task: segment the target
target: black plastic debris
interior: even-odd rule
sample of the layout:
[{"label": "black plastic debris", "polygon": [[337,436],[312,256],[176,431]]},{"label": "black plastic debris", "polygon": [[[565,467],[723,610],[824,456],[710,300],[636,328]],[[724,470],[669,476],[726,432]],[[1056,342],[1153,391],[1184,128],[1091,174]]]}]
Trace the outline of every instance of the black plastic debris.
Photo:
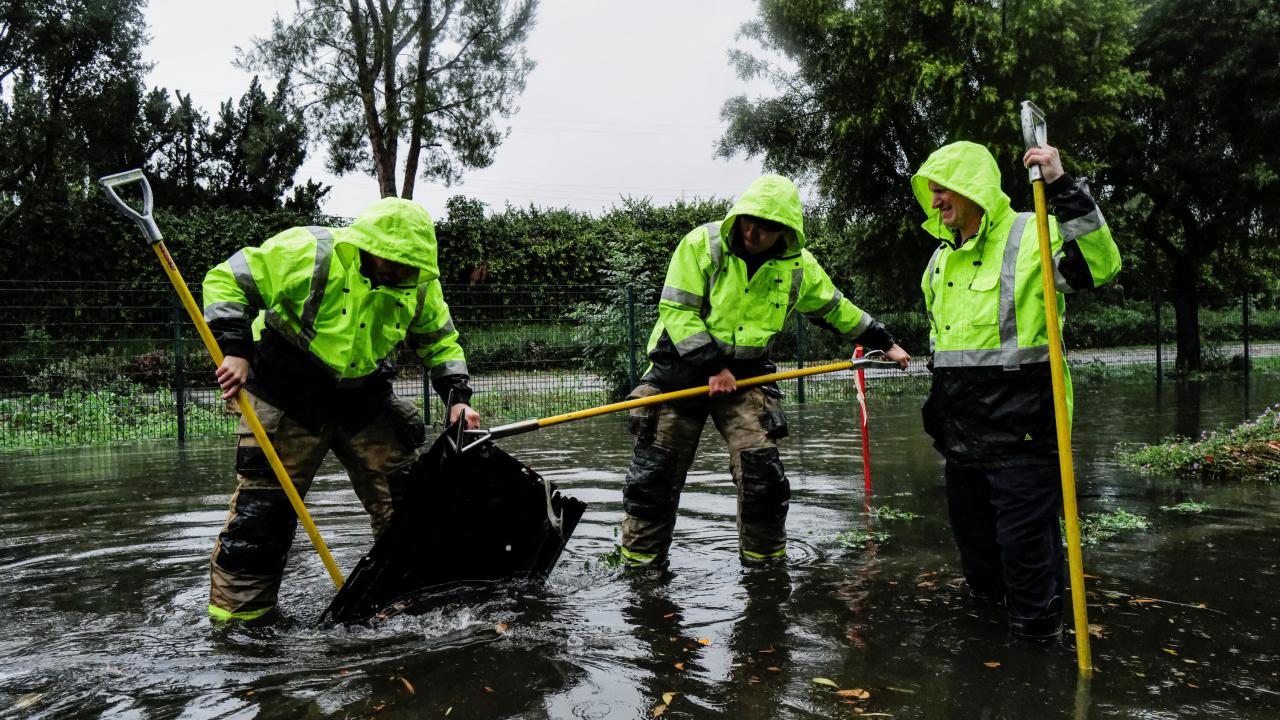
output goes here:
[{"label": "black plastic debris", "polygon": [[543,580],[551,572],[585,509],[585,503],[560,494],[552,484],[486,439],[458,452],[463,440],[456,427],[446,431],[414,465],[413,480],[404,503],[398,507],[388,528],[357,565],[321,617],[325,623],[367,623],[393,615],[423,611],[423,599],[458,588],[515,580]]}]

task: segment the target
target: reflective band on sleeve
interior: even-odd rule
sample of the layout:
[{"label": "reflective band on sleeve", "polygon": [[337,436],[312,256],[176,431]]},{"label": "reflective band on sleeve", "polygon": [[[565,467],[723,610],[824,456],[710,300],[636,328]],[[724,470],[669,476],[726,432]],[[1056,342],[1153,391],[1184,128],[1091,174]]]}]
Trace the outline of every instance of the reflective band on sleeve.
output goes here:
[{"label": "reflective band on sleeve", "polygon": [[414,314],[409,327],[411,327],[417,323],[425,307],[425,300],[428,293],[428,283],[423,283],[418,286],[417,291],[416,305]]},{"label": "reflective band on sleeve", "polygon": [[203,314],[206,322],[229,319],[236,320],[250,320],[254,317],[255,311],[245,304],[227,301],[214,303],[205,308]]},{"label": "reflective band on sleeve", "polygon": [[990,366],[1016,367],[1023,364],[1046,362],[1050,359],[1048,345],[1042,345],[1028,348],[973,350],[948,350],[936,351],[933,356],[933,367],[967,367]]},{"label": "reflective band on sleeve", "polygon": [[469,375],[468,368],[465,361],[455,360],[451,360],[431,368],[430,377],[434,379],[452,375]]},{"label": "reflective band on sleeve", "polygon": [[1054,257],[1053,267],[1054,275],[1054,281],[1055,289],[1059,292],[1066,293],[1070,293],[1074,290],[1066,279],[1062,274],[1060,270],[1060,265],[1065,253],[1059,252]]},{"label": "reflective band on sleeve", "polygon": [[306,228],[316,239],[315,259],[308,298],[305,303],[300,321],[303,349],[308,349],[316,334],[315,321],[326,291],[333,246],[333,237],[327,228],[313,226]]},{"label": "reflective band on sleeve", "polygon": [[733,350],[733,355],[735,359],[752,359],[762,357],[768,353],[768,347],[746,346],[736,346]]},{"label": "reflective band on sleeve", "polygon": [[712,264],[713,273],[719,270],[722,263],[723,249],[723,244],[720,232],[720,222],[714,222],[704,225],[708,234],[708,249]]},{"label": "reflective band on sleeve", "polygon": [[703,304],[704,298],[694,293],[670,286],[664,286],[661,295],[661,300],[670,302],[696,309],[701,309]]},{"label": "reflective band on sleeve", "polygon": [[686,338],[675,344],[678,353],[683,356],[703,346],[712,342],[712,337],[709,332],[701,331]]},{"label": "reflective band on sleeve", "polygon": [[868,313],[864,311],[859,321],[846,335],[849,339],[855,340],[874,322],[874,318]]},{"label": "reflective band on sleeve", "polygon": [[1063,242],[1069,242],[1089,233],[1102,228],[1105,223],[1099,208],[1095,206],[1094,210],[1085,215],[1058,225]]},{"label": "reflective band on sleeve", "polygon": [[[1018,346],[1017,312],[1016,305],[1016,275],[1019,251],[1024,229],[1031,213],[1019,213],[1011,229],[1005,246],[1000,275],[999,306],[999,332],[1002,352],[1016,350]],[[1015,369],[1019,363],[1015,362],[1011,365],[1005,364],[1006,369]],[[1011,358],[1016,356],[1011,354],[1006,357]]]},{"label": "reflective band on sleeve", "polygon": [[817,310],[805,313],[806,316],[819,318],[823,318],[837,307],[843,298],[842,292],[836,289],[832,299]]},{"label": "reflective band on sleeve", "polygon": [[424,333],[410,333],[409,338],[411,342],[416,343],[422,346],[429,346],[434,344],[448,335],[457,331],[450,317],[446,322],[444,326],[436,330]]},{"label": "reflective band on sleeve", "polygon": [[228,263],[239,287],[246,297],[250,306],[258,308],[265,308],[265,304],[260,294],[243,250],[239,250],[228,259]]}]

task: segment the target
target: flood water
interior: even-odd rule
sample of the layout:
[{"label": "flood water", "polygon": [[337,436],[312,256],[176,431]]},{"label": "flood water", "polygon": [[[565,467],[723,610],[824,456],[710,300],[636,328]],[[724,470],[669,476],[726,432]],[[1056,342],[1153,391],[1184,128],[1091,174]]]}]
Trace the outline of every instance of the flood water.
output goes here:
[{"label": "flood water", "polygon": [[[314,622],[333,594],[331,582],[304,534],[298,533],[281,597],[289,622],[271,628],[212,628],[205,615],[208,557],[234,482],[230,438],[176,449],[169,444],[3,456],[0,467],[0,717],[219,718],[642,718],[661,717],[794,718],[1280,718],[1280,490],[1262,482],[1215,484],[1138,476],[1117,467],[1114,447],[1235,424],[1280,400],[1280,377],[1256,375],[1248,387],[1239,378],[1184,384],[1077,383],[1076,457],[1082,513],[1122,509],[1147,517],[1151,527],[1085,549],[1096,674],[1091,683],[1078,684],[1073,636],[1047,649],[1009,640],[999,614],[973,608],[965,598],[946,515],[940,463],[919,426],[919,397],[871,397],[873,504],[917,513],[913,520],[867,520],[855,413],[845,405],[790,406],[791,431],[782,448],[793,491],[789,520],[790,556],[784,566],[749,570],[737,561],[733,494],[723,444],[710,427],[684,493],[669,572],[629,574],[600,560],[614,546],[631,443],[620,417],[583,421],[503,441],[501,446],[590,505],[559,566],[544,586],[511,589],[369,629],[318,629]],[[366,520],[337,463],[329,463],[306,501],[341,568],[347,573],[371,542]],[[883,531],[889,537],[855,549],[842,546],[835,535],[853,529]],[[1212,505],[1203,515],[1182,515],[1160,510],[1188,499]]]}]

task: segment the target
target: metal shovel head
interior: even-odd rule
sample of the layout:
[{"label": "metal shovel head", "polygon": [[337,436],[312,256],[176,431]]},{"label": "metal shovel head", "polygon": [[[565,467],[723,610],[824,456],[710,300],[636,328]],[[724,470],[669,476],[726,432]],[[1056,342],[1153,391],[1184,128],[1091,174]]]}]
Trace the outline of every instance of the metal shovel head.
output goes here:
[{"label": "metal shovel head", "polygon": [[394,615],[424,612],[440,604],[432,599],[456,599],[459,588],[482,587],[513,580],[541,581],[551,572],[585,509],[585,503],[561,494],[538,474],[487,440],[457,453],[457,428],[446,431],[415,463],[405,502],[398,504],[390,524],[357,565],[321,617],[321,623],[371,623]]}]

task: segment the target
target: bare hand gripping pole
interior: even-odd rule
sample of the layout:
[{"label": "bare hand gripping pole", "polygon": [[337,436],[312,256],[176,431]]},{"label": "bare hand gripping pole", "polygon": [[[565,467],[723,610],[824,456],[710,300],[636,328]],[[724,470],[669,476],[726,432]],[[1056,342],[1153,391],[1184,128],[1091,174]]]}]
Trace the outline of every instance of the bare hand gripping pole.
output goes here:
[{"label": "bare hand gripping pole", "polygon": [[[162,266],[180,297],[216,367],[222,364],[224,357],[203,316],[164,244],[160,230],[152,217],[153,195],[143,170],[136,169],[104,177],[99,180],[113,204],[126,216],[138,224],[161,262]],[[240,389],[236,396],[239,409],[264,453],[289,501],[321,558],[336,587],[342,588],[343,577],[282,463],[244,391]],[[140,214],[120,198],[114,188],[140,182],[143,194],[143,209]]]},{"label": "bare hand gripping pole", "polygon": [[[1060,472],[1062,486],[1064,522],[1068,544],[1069,569],[1079,672],[1086,677],[1093,673],[1088,627],[1086,596],[1079,528],[1074,469],[1071,445],[1071,430],[1065,391],[1065,368],[1053,270],[1044,179],[1040,167],[1035,164],[1029,168],[1029,178],[1032,183],[1039,240],[1039,247],[1048,334]],[[1024,143],[1028,149],[1047,144],[1047,124],[1043,112],[1031,101],[1023,101],[1021,105],[1021,124]]]}]

